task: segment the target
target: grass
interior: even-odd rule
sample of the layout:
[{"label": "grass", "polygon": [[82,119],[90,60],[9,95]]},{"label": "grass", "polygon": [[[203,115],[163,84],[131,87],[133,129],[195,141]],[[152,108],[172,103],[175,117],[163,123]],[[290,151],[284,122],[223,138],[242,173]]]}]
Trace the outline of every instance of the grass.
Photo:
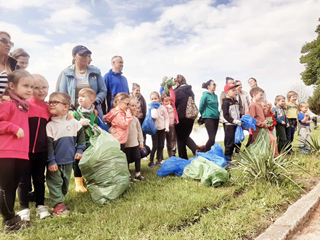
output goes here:
[{"label": "grass", "polygon": [[[19,232],[15,234],[5,235],[0,232],[0,239],[24,239],[28,240],[45,239],[154,239],[253,239],[262,232],[280,216],[284,213],[288,206],[293,203],[304,194],[302,190],[289,181],[284,181],[280,187],[261,181],[240,181],[242,173],[240,170],[231,170],[231,181],[217,188],[203,186],[199,181],[187,180],[176,176],[158,177],[155,170],[148,169],[146,161],[142,161],[142,174],[147,178],[146,182],[133,183],[120,199],[102,206],[93,204],[89,193],[79,194],[74,191],[74,182],[72,178],[69,192],[66,198],[66,204],[71,208],[72,215],[64,218],[53,217],[42,221],[35,218],[35,206],[31,203],[31,228]],[[319,180],[320,167],[319,160],[313,155],[305,155],[297,153],[295,163],[309,171],[309,173],[297,172],[291,176],[306,191],[310,190]],[[315,136],[320,136],[320,130],[311,132]],[[19,210],[18,203],[15,210]],[[298,144],[297,139],[294,145]]]}]

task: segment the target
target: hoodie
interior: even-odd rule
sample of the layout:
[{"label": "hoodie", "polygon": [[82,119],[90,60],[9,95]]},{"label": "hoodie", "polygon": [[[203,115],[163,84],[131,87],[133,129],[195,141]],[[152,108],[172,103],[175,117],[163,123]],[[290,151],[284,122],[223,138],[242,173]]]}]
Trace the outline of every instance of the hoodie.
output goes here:
[{"label": "hoodie", "polygon": [[218,107],[219,109],[218,99],[216,94],[212,94],[208,91],[204,91],[202,97],[200,101],[199,110],[200,114],[201,112],[202,118],[219,119],[219,112]]},{"label": "hoodie", "polygon": [[186,118],[186,109],[189,96],[191,96],[194,101],[194,94],[192,90],[192,86],[190,85],[182,84],[184,85],[179,85],[175,90],[176,100],[175,104],[179,119]]}]

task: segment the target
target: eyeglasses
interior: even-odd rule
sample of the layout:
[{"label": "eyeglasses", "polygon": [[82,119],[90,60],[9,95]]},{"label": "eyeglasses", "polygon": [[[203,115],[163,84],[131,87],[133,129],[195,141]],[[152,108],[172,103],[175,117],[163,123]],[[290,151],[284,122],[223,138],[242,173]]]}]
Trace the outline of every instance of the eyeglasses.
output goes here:
[{"label": "eyeglasses", "polygon": [[10,41],[5,38],[1,38],[0,41],[5,44],[10,45],[8,46],[14,47],[14,43]]},{"label": "eyeglasses", "polygon": [[39,91],[43,90],[41,91],[45,91],[49,88],[46,86],[42,87],[34,87],[34,90]]},{"label": "eyeglasses", "polygon": [[121,102],[126,104],[128,106],[131,104],[129,102],[121,101]]},{"label": "eyeglasses", "polygon": [[51,105],[56,106],[60,103],[61,104],[66,105],[68,104],[58,101],[49,101],[48,104]]}]

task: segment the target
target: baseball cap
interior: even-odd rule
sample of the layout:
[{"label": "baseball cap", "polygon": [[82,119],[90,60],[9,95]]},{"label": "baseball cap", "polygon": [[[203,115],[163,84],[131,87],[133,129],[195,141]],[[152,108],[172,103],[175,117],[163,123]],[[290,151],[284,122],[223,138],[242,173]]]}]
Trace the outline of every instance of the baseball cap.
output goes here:
[{"label": "baseball cap", "polygon": [[78,45],[74,47],[72,51],[72,55],[81,54],[87,53],[88,54],[92,54],[92,52],[84,46],[80,45]]},{"label": "baseball cap", "polygon": [[230,83],[228,84],[226,84],[224,88],[224,89],[225,94],[228,90],[238,87],[237,85]]}]

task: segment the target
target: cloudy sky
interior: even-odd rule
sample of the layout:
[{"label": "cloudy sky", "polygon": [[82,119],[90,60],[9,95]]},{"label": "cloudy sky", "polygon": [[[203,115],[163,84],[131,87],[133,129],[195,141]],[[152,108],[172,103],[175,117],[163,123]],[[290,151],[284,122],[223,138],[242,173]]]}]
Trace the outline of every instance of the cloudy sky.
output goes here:
[{"label": "cloudy sky", "polygon": [[113,55],[122,55],[125,63],[123,72],[130,84],[137,81],[142,87],[142,92],[148,100],[150,91],[158,90],[163,76],[184,75],[196,94],[196,102],[199,102],[202,94],[201,83],[211,79],[217,82],[217,95],[221,92],[225,83],[225,77],[230,76],[243,81],[243,90],[249,90],[247,83],[249,77],[255,77],[262,88],[266,91],[268,100],[273,102],[275,95],[286,93],[292,85],[300,81],[300,73],[305,69],[299,62],[300,52],[302,45],[316,38],[315,30],[320,16],[320,0],[314,0],[197,0],[191,1],[181,0],[69,0],[0,0],[0,29],[10,33],[15,46],[12,50],[22,47],[31,55],[28,71],[41,74],[48,79],[52,92],[59,73],[70,64],[72,59],[71,52],[74,46],[80,44],[87,46],[93,53],[93,60],[92,64],[100,68],[103,76],[111,67],[110,60]]}]

